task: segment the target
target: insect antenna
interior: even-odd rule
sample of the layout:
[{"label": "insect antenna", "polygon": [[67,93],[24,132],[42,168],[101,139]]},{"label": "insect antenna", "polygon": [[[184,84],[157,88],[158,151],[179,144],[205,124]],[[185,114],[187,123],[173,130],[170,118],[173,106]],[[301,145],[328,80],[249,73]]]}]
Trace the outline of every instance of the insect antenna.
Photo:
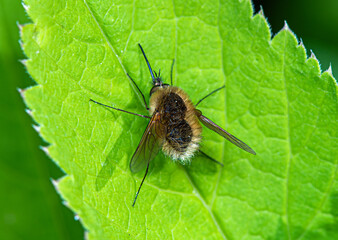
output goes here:
[{"label": "insect antenna", "polygon": [[225,87],[225,85],[223,85],[223,86],[214,90],[198,101],[196,105],[195,106],[199,105],[203,100],[215,93]]},{"label": "insect antenna", "polygon": [[139,193],[140,191],[144,181],[147,175],[149,167],[149,162],[148,162],[145,174],[142,180],[138,190],[135,197],[134,201],[132,205],[133,208],[135,204]]},{"label": "insect antenna", "polygon": [[140,48],[145,59],[148,66],[148,68],[150,72],[153,82],[154,85],[156,83],[156,79],[154,75],[150,64],[142,47],[140,44],[140,42],[138,45]]},{"label": "insect antenna", "polygon": [[220,162],[211,157],[205,153],[203,151],[199,150],[200,153],[210,160],[222,166],[223,167],[224,167],[223,163]]}]

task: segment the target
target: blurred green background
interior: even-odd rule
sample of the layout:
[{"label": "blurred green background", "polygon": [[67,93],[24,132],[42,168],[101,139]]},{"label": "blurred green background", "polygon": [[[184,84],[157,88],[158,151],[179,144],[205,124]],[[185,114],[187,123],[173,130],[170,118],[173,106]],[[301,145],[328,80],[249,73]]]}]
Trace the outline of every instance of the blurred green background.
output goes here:
[{"label": "blurred green background", "polygon": [[[34,84],[33,80],[29,77],[19,59],[25,59],[20,47],[17,23],[23,24],[30,21],[25,13],[20,0],[0,0],[0,75],[2,80],[0,90],[1,121],[0,128],[0,159],[0,239],[83,239],[84,233],[80,223],[74,219],[74,214],[63,205],[61,200],[51,183],[51,179],[59,179],[63,174],[62,172],[38,147],[48,145],[43,142],[32,127],[33,121],[25,112],[25,106],[16,88],[25,88]],[[254,4],[256,13],[263,6],[264,12],[271,26],[272,33],[276,34],[284,25],[284,20],[287,20],[289,26],[303,41],[308,51],[312,49],[321,63],[322,69],[326,71],[331,61],[334,74],[338,72],[338,0],[290,0],[260,1],[256,0]]]}]

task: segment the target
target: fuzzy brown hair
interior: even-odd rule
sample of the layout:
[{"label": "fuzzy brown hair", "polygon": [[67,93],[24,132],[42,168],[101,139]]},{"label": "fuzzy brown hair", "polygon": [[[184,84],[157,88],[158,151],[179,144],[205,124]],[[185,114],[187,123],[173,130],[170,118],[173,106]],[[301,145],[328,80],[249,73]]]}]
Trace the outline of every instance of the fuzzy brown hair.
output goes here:
[{"label": "fuzzy brown hair", "polygon": [[[181,88],[170,86],[156,88],[150,99],[150,107],[149,111],[152,116],[155,111],[159,113],[161,117],[160,121],[164,128],[166,133],[160,135],[164,137],[162,149],[164,153],[168,155],[174,160],[179,160],[184,164],[189,163],[191,158],[198,149],[201,138],[202,128],[195,111],[195,107],[185,92]],[[175,132],[176,136],[180,141],[175,140],[171,141],[170,134],[171,132]]]}]

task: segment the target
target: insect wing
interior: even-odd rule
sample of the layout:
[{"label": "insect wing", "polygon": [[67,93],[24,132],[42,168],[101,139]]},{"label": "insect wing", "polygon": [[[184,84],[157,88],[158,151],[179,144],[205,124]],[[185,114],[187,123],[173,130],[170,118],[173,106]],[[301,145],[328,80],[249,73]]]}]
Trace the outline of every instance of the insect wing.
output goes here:
[{"label": "insect wing", "polygon": [[161,125],[159,119],[159,115],[158,113],[154,113],[149,123],[134,154],[130,162],[130,170],[133,172],[137,172],[141,170],[145,167],[146,167],[149,162],[154,159],[161,147],[162,143],[159,133]]},{"label": "insect wing", "polygon": [[212,130],[222,136],[235,145],[240,148],[252,154],[256,155],[255,151],[252,149],[246,144],[240,140],[223,129],[206,117],[202,115],[200,111],[198,109],[197,115],[200,121],[208,128]]}]

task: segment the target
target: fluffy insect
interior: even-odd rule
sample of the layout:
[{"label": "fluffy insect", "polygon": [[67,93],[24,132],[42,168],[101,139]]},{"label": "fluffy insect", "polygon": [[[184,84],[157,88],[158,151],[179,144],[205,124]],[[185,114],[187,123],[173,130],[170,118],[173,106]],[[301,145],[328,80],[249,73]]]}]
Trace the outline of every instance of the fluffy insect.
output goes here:
[{"label": "fluffy insect", "polygon": [[178,160],[183,164],[190,162],[191,157],[197,152],[199,152],[211,160],[223,166],[223,164],[215,160],[199,149],[199,144],[201,140],[202,127],[201,123],[207,127],[220,135],[238,147],[252,154],[256,154],[249,146],[226,131],[209,119],[203,115],[201,111],[196,108],[203,100],[224,87],[223,86],[211,92],[201,99],[194,105],[187,94],[181,89],[172,85],[172,76],[174,61],[171,70],[171,85],[162,82],[160,71],[157,73],[153,71],[144,51],[140,44],[138,44],[148,66],[152,80],[153,86],[150,91],[150,101],[149,108],[142,92],[132,78],[127,74],[141,95],[145,106],[151,117],[131,112],[121,109],[106,105],[90,99],[93,102],[109,108],[142,117],[150,119],[139,144],[130,162],[130,170],[133,172],[138,172],[146,167],[146,170],[133,202],[132,206],[134,206],[149,169],[149,164],[155,157],[160,149],[174,160]]}]

